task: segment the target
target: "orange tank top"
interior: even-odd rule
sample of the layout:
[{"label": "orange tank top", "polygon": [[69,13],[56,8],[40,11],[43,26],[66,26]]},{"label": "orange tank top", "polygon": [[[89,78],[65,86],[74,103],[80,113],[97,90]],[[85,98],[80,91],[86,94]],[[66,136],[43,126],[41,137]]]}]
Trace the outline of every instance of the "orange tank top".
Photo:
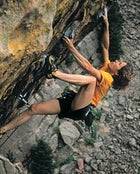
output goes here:
[{"label": "orange tank top", "polygon": [[95,92],[91,102],[92,105],[96,107],[98,105],[99,101],[103,99],[103,98],[107,93],[108,89],[112,86],[113,80],[113,78],[110,73],[106,72],[106,70],[108,66],[108,64],[111,62],[108,60],[106,61],[105,61],[103,66],[99,69],[100,73],[101,73],[102,79],[100,83],[98,81],[95,89]]}]

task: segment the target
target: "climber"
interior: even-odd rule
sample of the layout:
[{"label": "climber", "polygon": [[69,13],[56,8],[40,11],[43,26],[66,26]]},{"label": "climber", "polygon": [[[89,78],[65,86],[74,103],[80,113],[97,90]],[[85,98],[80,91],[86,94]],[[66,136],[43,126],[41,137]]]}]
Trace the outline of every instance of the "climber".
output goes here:
[{"label": "climber", "polygon": [[52,78],[54,77],[63,81],[80,86],[79,90],[76,94],[75,92],[66,95],[59,98],[50,100],[35,104],[32,104],[30,108],[29,108],[23,112],[17,117],[7,124],[0,128],[0,134],[1,136],[8,131],[16,127],[29,120],[32,116],[37,115],[52,115],[57,114],[60,119],[67,117],[76,120],[84,120],[87,126],[91,126],[94,117],[91,111],[91,107],[97,107],[98,103],[107,93],[108,89],[112,87],[117,90],[124,89],[128,86],[130,80],[133,72],[131,64],[121,61],[115,60],[117,61],[110,62],[109,57],[109,24],[107,14],[103,15],[103,20],[105,25],[101,43],[102,50],[104,61],[102,68],[98,70],[92,65],[90,63],[85,57],[81,55],[75,47],[73,43],[73,39],[69,39],[68,37],[64,36],[64,40],[70,51],[74,56],[77,62],[83,69],[87,71],[89,75],[68,74],[64,73],[57,69],[54,63],[53,58],[50,54],[46,56],[47,73],[47,78]]}]

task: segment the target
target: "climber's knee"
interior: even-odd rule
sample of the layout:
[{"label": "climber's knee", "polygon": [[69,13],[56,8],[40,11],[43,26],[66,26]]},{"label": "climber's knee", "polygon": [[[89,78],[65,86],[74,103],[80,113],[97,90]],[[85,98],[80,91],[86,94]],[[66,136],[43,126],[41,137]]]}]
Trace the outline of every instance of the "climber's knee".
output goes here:
[{"label": "climber's knee", "polygon": [[34,115],[39,114],[39,108],[38,104],[32,104],[30,108],[30,112]]},{"label": "climber's knee", "polygon": [[90,83],[89,84],[93,86],[95,86],[97,82],[97,79],[95,77],[91,76],[90,77]]}]

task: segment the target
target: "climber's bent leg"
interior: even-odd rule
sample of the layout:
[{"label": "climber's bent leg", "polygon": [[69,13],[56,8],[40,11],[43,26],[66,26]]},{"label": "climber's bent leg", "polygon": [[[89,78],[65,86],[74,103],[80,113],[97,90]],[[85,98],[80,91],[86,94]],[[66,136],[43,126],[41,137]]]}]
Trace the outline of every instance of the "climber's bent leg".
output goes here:
[{"label": "climber's bent leg", "polygon": [[64,73],[58,70],[55,72],[53,72],[53,76],[54,76],[59,79],[66,82],[76,85],[81,86],[87,85],[91,83],[92,83],[93,80],[95,84],[95,78],[93,76],[87,75],[72,74],[70,74]]},{"label": "climber's bent leg", "polygon": [[67,74],[57,70],[57,71],[52,74],[59,79],[63,80],[63,81],[71,83],[77,85],[81,86],[80,90],[79,91],[76,95],[72,102],[71,107],[72,110],[76,110],[84,107],[90,104],[91,101],[94,94],[95,89],[96,85],[96,78],[94,76],[90,76],[73,74]]},{"label": "climber's bent leg", "polygon": [[96,78],[92,77],[90,83],[81,87],[78,92],[78,93],[71,92],[67,92],[62,95],[62,97],[58,98],[58,100],[60,104],[61,110],[60,114],[58,114],[58,116],[60,119],[65,118],[69,118],[75,120],[84,120],[86,125],[89,126],[91,126],[94,119],[94,116],[91,111],[91,105],[90,105],[92,98],[94,95],[96,84]]},{"label": "climber's bent leg", "polygon": [[71,105],[71,109],[73,110],[77,110],[82,108],[85,107],[90,104],[92,99],[94,95],[96,84],[96,78],[91,76],[91,80],[89,84],[82,86],[81,87],[76,95],[73,100]]}]

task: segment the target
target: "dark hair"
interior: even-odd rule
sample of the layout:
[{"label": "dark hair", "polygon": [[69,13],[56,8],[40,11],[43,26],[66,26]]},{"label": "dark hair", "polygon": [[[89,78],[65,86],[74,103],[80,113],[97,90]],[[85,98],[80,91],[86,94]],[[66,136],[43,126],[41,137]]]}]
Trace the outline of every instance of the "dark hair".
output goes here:
[{"label": "dark hair", "polygon": [[118,75],[114,75],[113,78],[114,79],[113,84],[113,88],[119,90],[124,89],[128,86],[132,76],[133,72],[133,68],[131,64],[130,63],[126,63],[128,64],[126,65],[119,70],[118,71]]}]

